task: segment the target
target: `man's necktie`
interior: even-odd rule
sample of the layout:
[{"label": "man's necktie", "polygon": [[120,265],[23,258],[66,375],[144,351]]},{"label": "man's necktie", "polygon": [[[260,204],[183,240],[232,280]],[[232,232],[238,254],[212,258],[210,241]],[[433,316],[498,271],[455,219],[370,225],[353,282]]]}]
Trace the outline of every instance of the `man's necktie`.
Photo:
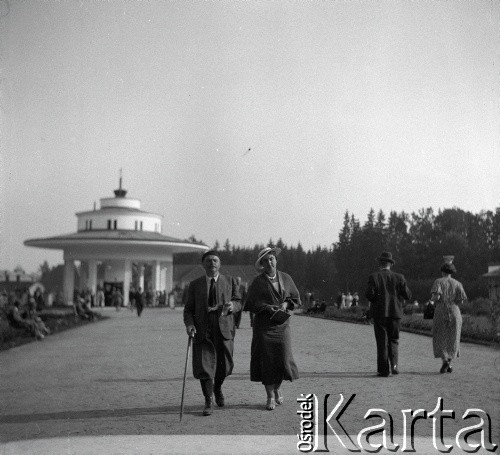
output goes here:
[{"label": "man's necktie", "polygon": [[209,307],[215,307],[217,304],[216,297],[215,284],[215,280],[216,279],[212,278],[210,284],[209,294],[208,299],[208,303]]}]

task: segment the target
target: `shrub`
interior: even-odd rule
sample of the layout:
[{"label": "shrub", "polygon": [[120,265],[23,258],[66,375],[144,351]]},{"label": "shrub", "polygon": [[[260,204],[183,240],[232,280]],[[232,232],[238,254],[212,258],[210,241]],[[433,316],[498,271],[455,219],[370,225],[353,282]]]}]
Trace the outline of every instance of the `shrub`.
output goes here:
[{"label": "shrub", "polygon": [[408,315],[410,315],[414,313],[415,306],[412,304],[408,304],[403,307],[403,314]]},{"label": "shrub", "polygon": [[326,308],[324,315],[325,318],[343,320],[355,322],[361,322],[365,323],[367,322],[364,316],[366,309],[365,307],[355,306],[348,308],[337,309],[334,305]]},{"label": "shrub", "polygon": [[[477,299],[469,304],[468,309],[476,314],[465,313],[462,317],[463,321],[462,328],[462,339],[472,341],[495,342],[500,342],[500,302],[486,299]],[[346,309],[338,309],[335,307],[327,307],[324,316],[325,318],[360,323],[369,323],[364,316],[366,308],[362,307],[353,307]],[[405,313],[401,320],[401,325],[402,329],[430,334],[432,331],[433,320],[423,319],[421,312],[414,312],[415,308],[413,311]],[[488,315],[480,314],[486,311]],[[488,311],[484,310],[488,307]]]},{"label": "shrub", "polygon": [[462,332],[462,337],[483,341],[496,341],[496,331],[492,325],[489,317],[485,316],[481,316],[463,315]]},{"label": "shrub", "polygon": [[432,320],[424,319],[421,314],[412,314],[410,315],[406,315],[402,318],[401,322],[401,326],[404,328],[425,332],[432,332]]},{"label": "shrub", "polygon": [[493,302],[486,298],[481,297],[473,300],[466,302],[460,307],[462,314],[468,314],[474,316],[491,316],[493,308]]}]

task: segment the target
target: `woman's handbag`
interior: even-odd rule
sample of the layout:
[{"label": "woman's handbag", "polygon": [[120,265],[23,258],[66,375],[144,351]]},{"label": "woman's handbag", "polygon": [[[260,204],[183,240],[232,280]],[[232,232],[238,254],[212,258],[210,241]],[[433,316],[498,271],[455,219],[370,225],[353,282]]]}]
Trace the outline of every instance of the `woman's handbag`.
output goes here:
[{"label": "woman's handbag", "polygon": [[290,314],[282,309],[278,309],[271,315],[270,320],[278,324],[282,324],[287,320],[290,318]]},{"label": "woman's handbag", "polygon": [[426,306],[423,313],[423,319],[433,319],[434,315],[435,307],[433,303],[434,302],[429,301]]}]

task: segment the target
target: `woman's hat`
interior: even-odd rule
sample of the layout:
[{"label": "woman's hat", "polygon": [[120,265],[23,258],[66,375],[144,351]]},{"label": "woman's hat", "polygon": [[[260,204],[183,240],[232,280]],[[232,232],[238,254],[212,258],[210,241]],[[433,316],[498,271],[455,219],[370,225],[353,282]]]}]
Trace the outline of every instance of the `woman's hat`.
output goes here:
[{"label": "woman's hat", "polygon": [[441,272],[448,274],[454,274],[457,272],[455,266],[451,263],[446,262],[440,267]]},{"label": "woman's hat", "polygon": [[258,270],[262,270],[263,268],[260,262],[265,256],[271,253],[275,255],[276,256],[280,254],[281,250],[280,248],[274,247],[266,247],[259,252],[258,257],[255,263],[255,268]]},{"label": "woman's hat", "polygon": [[389,263],[395,264],[395,262],[392,258],[392,253],[388,252],[384,252],[376,259],[380,262]]}]

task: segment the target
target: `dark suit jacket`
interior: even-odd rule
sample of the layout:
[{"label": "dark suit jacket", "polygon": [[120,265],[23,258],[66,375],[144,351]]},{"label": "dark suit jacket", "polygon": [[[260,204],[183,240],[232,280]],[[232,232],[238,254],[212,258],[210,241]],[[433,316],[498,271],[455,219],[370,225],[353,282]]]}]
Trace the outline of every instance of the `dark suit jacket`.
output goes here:
[{"label": "dark suit jacket", "polygon": [[[206,280],[206,276],[204,275],[189,284],[187,299],[184,308],[184,322],[186,326],[194,325],[196,329],[196,334],[194,339],[194,343],[200,343],[206,339],[207,331],[208,307],[208,292]],[[216,284],[216,293],[217,303],[222,303],[231,301],[235,302],[233,306],[233,312],[241,311],[241,300],[238,287],[235,280],[231,277],[220,274]],[[219,324],[222,335],[226,340],[234,340],[235,330],[233,313],[226,316],[221,316],[221,309],[217,309],[219,317]]]},{"label": "dark suit jacket", "polygon": [[368,284],[368,288],[366,292],[366,296],[371,305],[371,314],[374,319],[381,319],[388,317],[398,319],[402,317],[403,311],[403,301],[411,299],[411,292],[407,285],[403,275],[386,269],[374,273],[369,276]]}]

